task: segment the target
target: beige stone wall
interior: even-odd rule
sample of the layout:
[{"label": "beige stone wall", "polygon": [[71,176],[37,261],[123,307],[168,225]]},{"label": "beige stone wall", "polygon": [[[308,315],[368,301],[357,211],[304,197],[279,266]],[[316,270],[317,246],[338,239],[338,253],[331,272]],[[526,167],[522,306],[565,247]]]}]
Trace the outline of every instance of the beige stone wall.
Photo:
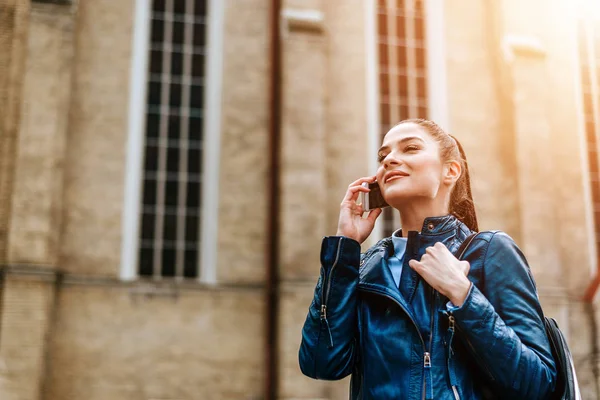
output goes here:
[{"label": "beige stone wall", "polygon": [[61,254],[61,267],[66,271],[79,274],[117,276],[120,263],[121,225],[125,170],[125,153],[127,138],[129,72],[131,55],[133,0],[91,0],[78,2],[79,6],[77,21],[73,90],[70,106],[68,140],[65,159],[64,224]]},{"label": "beige stone wall", "polygon": [[25,82],[22,102],[12,198],[12,211],[9,241],[8,262],[15,264],[42,264],[55,267],[58,261],[61,233],[64,159],[70,100],[73,57],[73,39],[75,7],[34,3],[31,9],[26,67],[23,73]]},{"label": "beige stone wall", "polygon": [[96,285],[67,283],[62,286],[58,298],[53,334],[49,345],[46,390],[46,400],[122,400],[179,399],[185,400],[258,398],[262,394],[264,377],[263,362],[263,308],[262,295],[259,291],[229,289],[217,290],[186,290],[168,286],[161,287],[138,285],[127,287],[108,282]]},{"label": "beige stone wall", "polygon": [[227,1],[224,31],[224,53],[221,150],[219,205],[218,262],[217,273],[218,281],[224,283],[244,282],[249,283],[265,282],[267,211],[267,180],[269,164],[268,146],[269,106],[269,39],[269,4],[261,0]]},{"label": "beige stone wall", "polygon": [[16,273],[7,275],[3,280],[1,294],[2,317],[0,329],[0,398],[8,400],[38,400],[40,395],[44,390],[44,381],[46,377],[47,350],[47,340],[53,320],[53,313],[55,286],[51,274],[44,279],[40,276]]},{"label": "beige stone wall", "polygon": [[504,107],[504,99],[497,84],[500,75],[497,57],[500,50],[494,34],[494,11],[489,2],[460,0],[446,3],[445,37],[446,43],[449,115],[450,119],[450,130],[463,144],[469,163],[472,182],[473,194],[478,214],[480,229],[502,229],[519,241],[520,221],[517,213],[519,208],[517,190],[516,168],[511,141],[512,131],[504,129],[503,118],[508,117],[497,112]]},{"label": "beige stone wall", "polygon": [[23,72],[27,51],[27,36],[29,20],[29,0],[11,0],[0,3],[0,261],[5,262],[12,201],[12,191],[14,175],[15,150],[18,136],[20,109],[22,101],[21,94],[23,82]]}]

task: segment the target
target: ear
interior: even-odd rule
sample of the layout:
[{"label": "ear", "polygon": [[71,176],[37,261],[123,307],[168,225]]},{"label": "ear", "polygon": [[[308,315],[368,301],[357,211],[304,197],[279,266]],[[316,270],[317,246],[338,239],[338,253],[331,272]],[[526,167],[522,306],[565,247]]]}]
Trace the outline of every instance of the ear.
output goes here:
[{"label": "ear", "polygon": [[443,179],[444,183],[450,185],[454,185],[461,175],[462,171],[461,164],[457,161],[452,160],[446,163],[444,167],[444,172]]}]

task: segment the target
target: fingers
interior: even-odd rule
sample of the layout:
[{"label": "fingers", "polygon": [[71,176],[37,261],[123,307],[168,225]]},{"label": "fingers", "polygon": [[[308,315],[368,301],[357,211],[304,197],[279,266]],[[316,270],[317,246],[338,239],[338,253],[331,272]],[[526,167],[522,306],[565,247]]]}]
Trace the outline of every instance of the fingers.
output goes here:
[{"label": "fingers", "polygon": [[375,181],[376,177],[377,176],[372,176],[368,177],[364,177],[357,180],[350,184],[349,187],[357,186],[358,185],[363,185],[361,184],[367,182],[371,183]]},{"label": "fingers", "polygon": [[360,186],[357,186],[349,187],[343,200],[341,204],[341,206],[343,206],[345,202],[352,201],[356,201],[360,192],[363,192],[367,193],[371,190],[367,188],[359,185]]},{"label": "fingers", "polygon": [[381,207],[370,211],[366,219],[373,223],[375,222],[377,218],[381,215],[382,211]]},{"label": "fingers", "polygon": [[468,276],[468,274],[470,270],[470,263],[467,261],[461,261],[460,264],[462,268],[463,272],[465,276]]},{"label": "fingers", "polygon": [[374,182],[376,178],[374,175],[370,177],[364,177],[357,180],[350,184],[343,200],[342,201],[341,206],[343,206],[344,202],[351,201],[356,201],[360,192],[368,193],[371,190],[361,185],[364,183],[370,183]]},{"label": "fingers", "polygon": [[422,263],[414,259],[412,259],[408,263],[411,268],[417,271],[417,272],[423,268],[423,267]]}]

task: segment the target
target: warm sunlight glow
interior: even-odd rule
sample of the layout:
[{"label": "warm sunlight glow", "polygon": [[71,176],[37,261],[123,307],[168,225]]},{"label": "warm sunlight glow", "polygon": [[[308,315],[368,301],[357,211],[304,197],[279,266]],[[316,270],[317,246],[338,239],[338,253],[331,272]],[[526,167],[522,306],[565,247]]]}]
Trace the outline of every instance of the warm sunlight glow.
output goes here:
[{"label": "warm sunlight glow", "polygon": [[580,15],[584,15],[589,18],[597,20],[600,24],[600,0],[565,0],[570,4],[576,6],[580,12]]}]

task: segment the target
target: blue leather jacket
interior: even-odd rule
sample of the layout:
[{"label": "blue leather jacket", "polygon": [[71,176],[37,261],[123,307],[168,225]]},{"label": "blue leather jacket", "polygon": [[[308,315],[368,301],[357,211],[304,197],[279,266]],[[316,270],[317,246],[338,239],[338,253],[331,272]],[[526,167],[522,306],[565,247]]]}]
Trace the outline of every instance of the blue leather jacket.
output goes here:
[{"label": "blue leather jacket", "polygon": [[521,399],[532,400],[549,398],[555,386],[556,370],[544,324],[535,284],[525,257],[510,237],[502,232],[482,232],[472,242],[464,257],[471,265],[468,277],[473,284],[463,305],[455,308],[408,266],[409,259],[420,259],[427,247],[441,241],[453,253],[472,232],[461,222],[452,216],[426,218],[421,233],[410,231],[401,274],[411,274],[409,294],[406,299],[395,285],[387,260],[393,249],[390,238],[384,239],[361,255],[359,243],[346,237],[333,236],[323,238],[321,253],[321,272],[303,330],[299,358],[301,370],[305,375],[317,379],[337,380],[351,374],[350,399]]}]

